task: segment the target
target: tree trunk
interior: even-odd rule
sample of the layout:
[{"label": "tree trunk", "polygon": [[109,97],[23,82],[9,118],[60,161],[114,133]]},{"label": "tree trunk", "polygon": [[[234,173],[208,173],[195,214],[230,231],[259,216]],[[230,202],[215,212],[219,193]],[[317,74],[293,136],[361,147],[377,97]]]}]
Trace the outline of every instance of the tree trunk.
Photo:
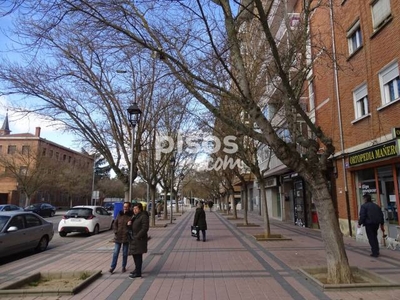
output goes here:
[{"label": "tree trunk", "polygon": [[244,188],[243,193],[244,196],[242,202],[243,216],[244,220],[243,223],[246,227],[249,223],[248,222],[248,213],[247,215],[248,209],[248,195],[247,186],[248,185],[244,184]]},{"label": "tree trunk", "polygon": [[270,223],[269,216],[269,212],[267,202],[266,194],[265,189],[265,185],[263,180],[262,179],[259,183],[261,198],[261,205],[263,210],[263,214],[262,214],[264,222],[264,233],[266,237],[270,237],[271,235]]},{"label": "tree trunk", "polygon": [[151,215],[150,222],[150,226],[153,227],[155,226],[155,217],[157,213],[155,205],[156,189],[156,187],[151,185],[149,185],[151,204],[152,204]]},{"label": "tree trunk", "polygon": [[328,283],[332,284],[345,283],[353,283],[353,277],[348,261],[345,249],[342,232],[341,232],[331,196],[323,178],[320,180],[315,180],[311,182],[308,182],[311,190],[316,208],[318,214],[322,238],[324,242],[327,257]]},{"label": "tree trunk", "polygon": [[24,191],[25,197],[25,207],[29,206],[30,204],[30,195],[29,195],[25,192]]},{"label": "tree trunk", "polygon": [[163,218],[164,220],[168,220],[167,202],[167,197],[168,189],[165,189],[164,202],[164,206],[163,204],[164,210],[164,214]]}]

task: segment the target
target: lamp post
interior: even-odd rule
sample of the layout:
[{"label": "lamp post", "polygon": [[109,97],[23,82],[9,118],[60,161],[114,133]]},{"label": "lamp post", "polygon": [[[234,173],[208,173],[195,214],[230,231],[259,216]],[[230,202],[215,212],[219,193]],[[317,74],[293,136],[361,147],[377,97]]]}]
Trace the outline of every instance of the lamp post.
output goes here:
[{"label": "lamp post", "polygon": [[131,158],[130,167],[129,188],[129,202],[133,201],[132,200],[132,194],[133,174],[133,169],[134,149],[135,129],[136,125],[139,123],[141,115],[141,111],[137,105],[135,101],[134,103],[133,103],[129,106],[127,110],[128,116],[128,120],[130,124],[132,129],[131,132]]},{"label": "lamp post", "polygon": [[180,200],[178,200],[182,202],[181,211],[183,214],[183,206],[184,208],[183,204],[184,206],[183,200],[184,202],[183,191],[183,180],[185,175],[182,173],[181,172],[179,176],[180,178],[180,189],[181,191],[180,196]]},{"label": "lamp post", "polygon": [[173,180],[174,170],[175,158],[173,155],[170,160],[171,178],[171,183],[170,200],[170,222],[172,225],[173,221],[173,207],[172,203],[173,187]]}]

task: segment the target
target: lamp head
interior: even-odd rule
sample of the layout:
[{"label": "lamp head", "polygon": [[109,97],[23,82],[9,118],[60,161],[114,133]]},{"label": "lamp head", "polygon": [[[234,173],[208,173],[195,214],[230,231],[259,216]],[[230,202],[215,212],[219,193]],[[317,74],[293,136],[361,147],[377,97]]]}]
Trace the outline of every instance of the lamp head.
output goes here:
[{"label": "lamp head", "polygon": [[173,155],[170,159],[170,166],[174,166],[175,162],[175,158]]},{"label": "lamp head", "polygon": [[132,127],[134,127],[139,123],[142,111],[139,108],[136,103],[136,101],[129,106],[127,110],[128,114],[128,119]]}]

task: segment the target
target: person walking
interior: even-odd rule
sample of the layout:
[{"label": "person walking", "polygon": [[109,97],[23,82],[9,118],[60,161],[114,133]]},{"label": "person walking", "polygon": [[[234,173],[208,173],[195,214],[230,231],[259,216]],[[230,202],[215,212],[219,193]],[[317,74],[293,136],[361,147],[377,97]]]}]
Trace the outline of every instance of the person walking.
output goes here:
[{"label": "person walking", "polygon": [[128,222],[128,226],[130,226],[131,232],[131,237],[129,243],[129,254],[132,255],[135,265],[135,270],[129,274],[129,278],[133,279],[134,278],[142,276],[143,253],[147,253],[147,249],[149,224],[149,215],[143,211],[143,207],[141,203],[136,203],[133,207],[134,216],[132,220]]},{"label": "person walking", "polygon": [[365,229],[369,243],[371,247],[371,252],[370,256],[375,257],[379,257],[379,245],[377,237],[378,233],[379,225],[384,233],[384,218],[383,213],[380,207],[376,204],[372,202],[371,195],[365,194],[363,197],[364,202],[365,203],[361,205],[358,223],[358,227],[365,226]]},{"label": "person walking", "polygon": [[111,266],[109,271],[112,275],[117,265],[118,258],[120,251],[122,245],[122,272],[126,272],[127,261],[128,257],[129,243],[128,232],[128,228],[127,223],[132,219],[133,213],[131,210],[131,203],[126,201],[123,205],[123,209],[119,212],[113,224],[113,229],[115,237],[114,238],[114,248]]},{"label": "person walking", "polygon": [[156,208],[157,212],[158,219],[159,218],[161,217],[161,214],[163,210],[163,204],[160,200],[157,204]]},{"label": "person walking", "polygon": [[203,204],[200,202],[199,202],[196,209],[194,219],[193,226],[196,226],[197,232],[197,241],[200,241],[200,230],[202,231],[202,235],[203,241],[204,243],[206,240],[206,232],[207,228],[206,215]]}]

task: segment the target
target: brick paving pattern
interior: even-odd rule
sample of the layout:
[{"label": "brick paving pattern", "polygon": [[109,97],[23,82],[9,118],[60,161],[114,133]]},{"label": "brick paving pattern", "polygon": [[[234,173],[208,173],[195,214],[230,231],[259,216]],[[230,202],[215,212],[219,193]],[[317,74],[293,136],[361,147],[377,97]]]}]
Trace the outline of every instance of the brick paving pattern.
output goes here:
[{"label": "brick paving pattern", "polygon": [[[127,273],[122,273],[120,263],[113,274],[107,273],[112,258],[113,244],[111,240],[113,236],[111,231],[78,240],[4,265],[0,267],[0,288],[11,281],[39,271],[103,270],[103,275],[77,294],[69,296],[27,296],[22,299],[106,299],[185,300],[189,299],[248,300],[266,299],[277,300],[317,300],[324,299],[347,300],[378,300],[400,299],[400,289],[373,289],[333,291],[325,291],[308,280],[297,270],[301,267],[326,265],[325,252],[319,230],[299,227],[283,222],[271,221],[272,233],[278,233],[292,239],[285,241],[256,241],[251,234],[262,234],[262,217],[256,214],[249,213],[249,221],[261,227],[241,227],[236,225],[243,223],[243,219],[234,220],[219,212],[206,211],[208,227],[206,242],[198,241],[189,234],[194,215],[194,210],[190,210],[181,215],[177,215],[174,223],[165,227],[159,226],[150,228],[149,252],[144,255],[143,278],[128,279],[129,271],[133,270],[133,258],[129,258]],[[400,284],[400,250],[381,249],[381,257],[372,259],[369,255],[369,245],[358,242],[351,238],[344,238],[350,265],[373,271]],[[169,222],[169,220],[156,221],[158,225]],[[1,299],[19,299],[14,296]]]}]

